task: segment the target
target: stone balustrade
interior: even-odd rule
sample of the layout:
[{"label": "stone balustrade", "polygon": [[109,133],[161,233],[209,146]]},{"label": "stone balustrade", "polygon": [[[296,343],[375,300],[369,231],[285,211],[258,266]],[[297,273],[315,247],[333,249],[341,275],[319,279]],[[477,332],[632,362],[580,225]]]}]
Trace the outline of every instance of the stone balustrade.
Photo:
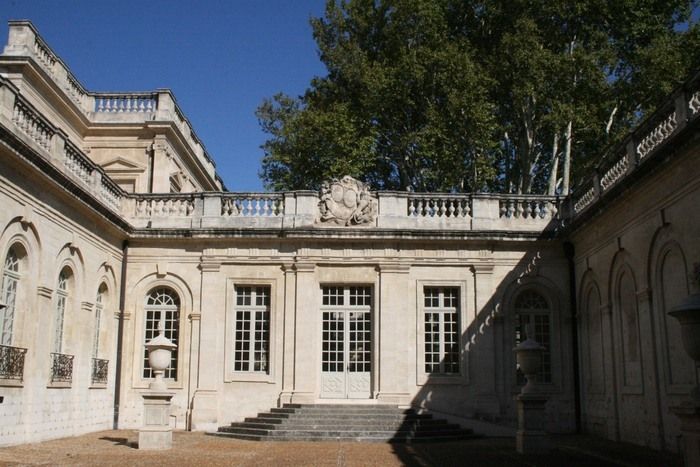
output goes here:
[{"label": "stone balustrade", "polygon": [[178,106],[172,93],[166,89],[149,92],[119,93],[101,93],[89,92],[72,73],[69,68],[45,42],[29,21],[9,21],[8,43],[2,54],[6,56],[31,58],[56,84],[88,119],[96,123],[126,123],[149,122],[155,120],[173,122],[190,148],[192,152],[212,178],[216,178],[215,164],[198,137],[190,123]]},{"label": "stone balustrade", "polygon": [[112,94],[94,93],[94,112],[101,113],[150,113],[157,111],[157,103],[158,93],[114,93]]},{"label": "stone balustrade", "polygon": [[377,217],[367,225],[345,226],[323,223],[320,219],[320,205],[322,198],[318,192],[304,191],[278,193],[220,193],[212,192],[191,194],[127,195],[125,201],[133,204],[133,210],[123,209],[125,213],[133,213],[126,219],[137,228],[190,228],[225,229],[248,228],[281,229],[307,228],[319,229],[338,228],[350,230],[373,229],[472,231],[476,230],[538,232],[555,228],[558,224],[559,199],[555,197],[539,196],[508,196],[489,194],[476,194],[381,192],[375,193],[379,208]]},{"label": "stone balustrade", "polygon": [[150,194],[146,195],[140,195],[136,198],[135,207],[135,216],[138,218],[144,218],[148,219],[157,218],[184,218],[191,217],[193,213],[195,205],[198,201],[194,195],[184,194],[173,194],[153,195]]},{"label": "stone balustrade", "polygon": [[20,99],[16,99],[13,108],[12,121],[19,130],[28,136],[41,147],[47,150],[49,149],[51,140],[55,132],[50,123],[37,112],[26,102]]},{"label": "stone balustrade", "polygon": [[555,218],[558,211],[558,201],[556,197],[549,197],[537,195],[499,195],[499,218],[531,220],[550,220]]},{"label": "stone balustrade", "polygon": [[697,74],[674,93],[670,99],[655,112],[647,117],[624,141],[612,149],[596,168],[593,174],[578,185],[567,200],[565,217],[573,220],[588,210],[617,185],[621,183],[631,174],[637,170],[656,153],[668,145],[675,135],[695,121],[700,113],[700,74]]},{"label": "stone balustrade", "polygon": [[675,130],[678,126],[677,117],[677,113],[674,111],[664,118],[641,140],[637,146],[637,153],[640,159],[642,159],[652,152],[657,147],[665,141]]},{"label": "stone balustrade", "polygon": [[92,177],[92,173],[95,165],[80,151],[68,142],[64,147],[65,166],[68,172],[72,174],[85,183],[89,184]]},{"label": "stone balustrade", "polygon": [[614,164],[608,169],[604,173],[600,180],[600,185],[603,191],[606,190],[612,186],[626,174],[630,166],[628,153],[622,153]]},{"label": "stone balustrade", "polygon": [[284,215],[284,195],[281,193],[233,193],[222,196],[222,210],[221,215],[225,217],[233,216],[246,217],[275,217]]},{"label": "stone balustrade", "polygon": [[[668,102],[648,118],[598,166],[596,172],[578,186],[562,208],[558,198],[528,195],[376,192],[378,214],[368,226],[384,229],[490,231],[539,231],[554,228],[560,219],[575,220],[662,148],[700,114],[700,74],[679,89]],[[319,194],[314,192],[260,193],[218,193],[143,195],[127,195],[67,138],[66,134],[32,106],[9,80],[0,77],[0,124],[10,129],[43,157],[110,209],[122,215],[136,227],[231,227],[236,228],[255,227],[268,228],[329,227],[319,220]],[[89,93],[39,36],[29,22],[11,22],[8,44],[3,51],[4,55],[32,58],[59,85],[86,116],[96,122],[105,123],[144,121],[172,122],[203,166],[212,176],[216,176],[213,162],[169,90],[140,93]]]},{"label": "stone balustrade", "polygon": [[409,217],[425,218],[427,217],[450,218],[466,218],[470,217],[472,206],[470,195],[456,194],[422,193],[412,193],[407,198],[408,205],[407,212]]},{"label": "stone balustrade", "polygon": [[13,133],[27,145],[33,148],[37,156],[43,158],[76,184],[117,213],[121,211],[121,201],[125,194],[123,190],[107,176],[102,168],[96,164],[68,139],[64,132],[57,128],[43,115],[24,99],[17,89],[10,81],[0,77],[0,125],[5,127]]}]

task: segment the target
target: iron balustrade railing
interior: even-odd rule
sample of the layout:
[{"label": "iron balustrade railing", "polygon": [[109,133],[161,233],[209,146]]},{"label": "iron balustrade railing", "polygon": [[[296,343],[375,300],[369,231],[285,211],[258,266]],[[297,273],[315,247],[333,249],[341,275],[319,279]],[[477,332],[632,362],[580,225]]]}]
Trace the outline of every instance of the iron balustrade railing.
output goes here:
[{"label": "iron balustrade railing", "polygon": [[57,353],[51,353],[52,358],[51,377],[51,382],[66,382],[68,383],[72,382],[73,366],[74,355],[69,355]]},{"label": "iron balustrade railing", "polygon": [[108,377],[108,366],[109,360],[104,359],[92,358],[92,384],[106,384]]},{"label": "iron balustrade railing", "polygon": [[8,379],[22,381],[23,379],[23,375],[25,356],[27,352],[27,348],[21,348],[3,345],[0,345],[0,379]]}]

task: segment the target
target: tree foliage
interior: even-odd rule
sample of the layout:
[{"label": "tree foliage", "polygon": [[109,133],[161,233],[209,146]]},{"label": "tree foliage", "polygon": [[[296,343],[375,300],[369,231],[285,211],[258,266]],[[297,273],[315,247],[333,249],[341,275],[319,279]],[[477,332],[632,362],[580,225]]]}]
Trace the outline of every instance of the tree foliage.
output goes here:
[{"label": "tree foliage", "polygon": [[600,156],[603,148],[630,128],[699,64],[698,27],[688,22],[694,4],[678,0],[582,0],[575,2],[560,0],[355,0],[327,3],[324,17],[312,20],[313,33],[328,74],[313,79],[304,95],[294,98],[281,93],[263,102],[256,113],[269,138],[265,144],[261,175],[268,189],[315,189],[325,178],[349,174],[378,188],[423,191],[478,191],[543,192],[568,191],[571,182]]}]

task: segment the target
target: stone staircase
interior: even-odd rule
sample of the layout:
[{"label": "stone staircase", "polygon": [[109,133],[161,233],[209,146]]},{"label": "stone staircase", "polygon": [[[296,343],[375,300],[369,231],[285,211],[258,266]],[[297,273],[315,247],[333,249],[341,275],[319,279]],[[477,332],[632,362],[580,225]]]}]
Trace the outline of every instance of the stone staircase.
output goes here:
[{"label": "stone staircase", "polygon": [[395,405],[290,404],[286,404],[281,408],[272,408],[269,412],[259,413],[257,417],[246,418],[245,421],[221,427],[212,435],[248,440],[287,441],[321,441],[326,440],[394,442],[441,441],[466,439],[476,437],[472,430],[464,429],[443,419],[435,419],[431,414],[418,414],[412,409],[402,409]]}]

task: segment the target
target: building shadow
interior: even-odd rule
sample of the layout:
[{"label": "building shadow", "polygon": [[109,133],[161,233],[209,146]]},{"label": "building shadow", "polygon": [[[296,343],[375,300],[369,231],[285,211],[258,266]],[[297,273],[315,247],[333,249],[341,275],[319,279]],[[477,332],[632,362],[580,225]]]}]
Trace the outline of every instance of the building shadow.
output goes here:
[{"label": "building shadow", "polygon": [[[426,379],[410,402],[411,407],[418,413],[427,413],[472,430],[476,435],[493,436],[514,436],[516,427],[516,413],[515,398],[524,382],[516,367],[513,349],[519,339],[524,339],[520,324],[516,332],[516,311],[513,305],[517,296],[527,290],[533,289],[546,296],[550,307],[550,331],[557,348],[548,349],[557,363],[551,367],[553,381],[549,389],[556,402],[553,410],[548,410],[548,428],[557,433],[572,433],[576,431],[575,384],[573,359],[577,359],[577,343],[572,329],[576,324],[570,299],[571,277],[567,266],[563,240],[557,238],[561,222],[555,218],[539,237],[525,247],[527,252],[498,283],[493,283],[491,297],[473,314],[466,314],[471,319],[459,339],[460,382],[454,382],[455,375],[426,374]],[[392,445],[393,452],[404,465],[438,466],[427,454],[423,443],[410,444],[397,442]],[[555,271],[546,269],[552,264],[557,264]],[[441,444],[441,449],[449,448],[449,442]],[[563,273],[568,277],[551,277]],[[426,351],[418,348],[417,356]],[[397,441],[403,437],[397,430]],[[460,444],[459,452],[467,450]]]}]

